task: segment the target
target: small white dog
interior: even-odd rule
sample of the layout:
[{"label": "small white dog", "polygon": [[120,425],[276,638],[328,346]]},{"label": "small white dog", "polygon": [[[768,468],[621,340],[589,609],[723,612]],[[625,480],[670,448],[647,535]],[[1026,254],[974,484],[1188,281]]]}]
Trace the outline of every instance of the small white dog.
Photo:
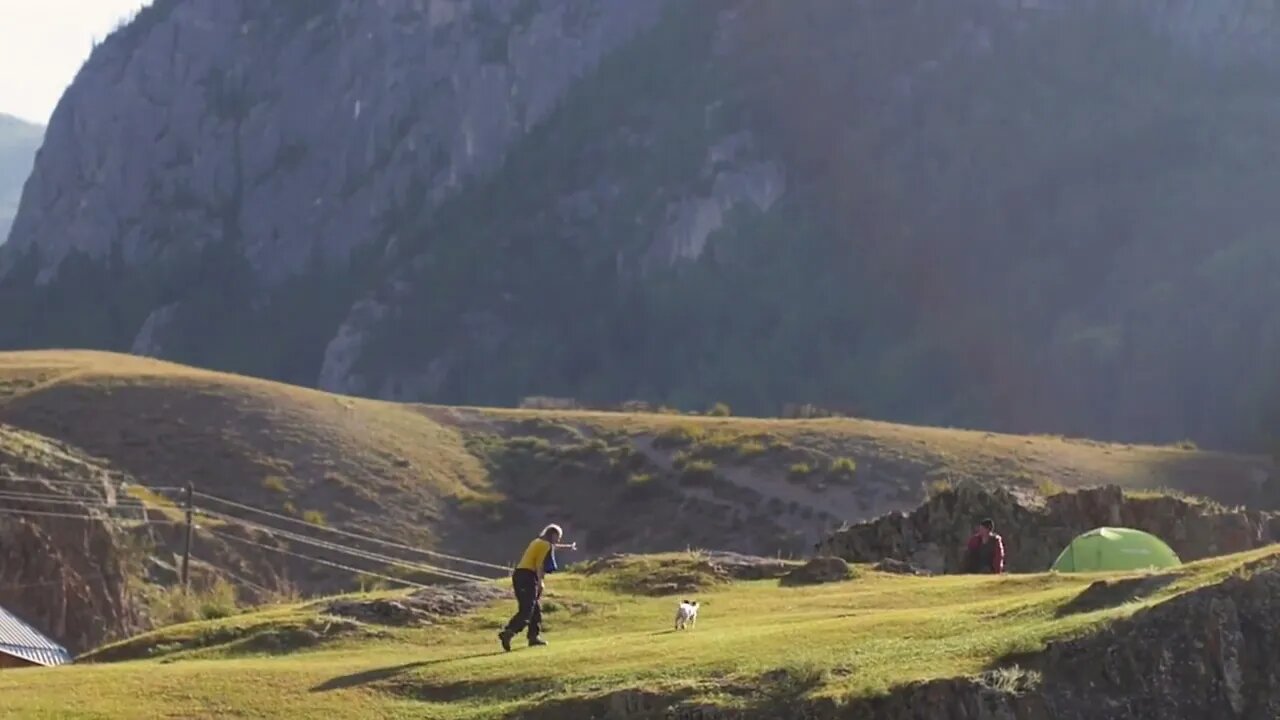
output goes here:
[{"label": "small white dog", "polygon": [[675,630],[692,629],[696,624],[697,617],[699,606],[697,601],[682,600],[678,607],[675,619]]}]

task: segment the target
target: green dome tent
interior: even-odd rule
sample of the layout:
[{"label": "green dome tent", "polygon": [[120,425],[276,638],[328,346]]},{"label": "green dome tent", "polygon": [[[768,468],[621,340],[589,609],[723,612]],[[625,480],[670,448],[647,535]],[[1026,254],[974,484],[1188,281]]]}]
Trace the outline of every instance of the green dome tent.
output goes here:
[{"label": "green dome tent", "polygon": [[1166,568],[1180,565],[1181,561],[1174,551],[1160,539],[1143,531],[1127,528],[1102,527],[1089,531],[1078,536],[1064,549],[1050,569],[1059,572],[1096,572],[1138,570],[1153,568]]}]

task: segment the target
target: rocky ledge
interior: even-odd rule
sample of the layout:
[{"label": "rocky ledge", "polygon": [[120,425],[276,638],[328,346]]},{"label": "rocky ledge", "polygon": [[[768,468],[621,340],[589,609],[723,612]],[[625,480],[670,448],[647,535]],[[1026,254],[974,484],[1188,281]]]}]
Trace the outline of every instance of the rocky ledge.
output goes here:
[{"label": "rocky ledge", "polygon": [[1119,487],[1111,486],[1050,495],[1041,502],[1030,501],[1005,489],[967,481],[931,496],[926,502],[910,513],[893,513],[839,530],[818,545],[817,554],[837,556],[854,563],[874,563],[889,559],[912,564],[919,569],[935,573],[955,573],[962,567],[965,541],[981,518],[992,518],[1006,545],[1006,568],[1011,572],[1042,572],[1049,568],[1063,548],[1078,534],[1102,526],[1130,527],[1152,533],[1170,545],[1184,562],[1259,548],[1280,539],[1280,514],[1228,508],[1207,501],[1170,495],[1127,496]]}]

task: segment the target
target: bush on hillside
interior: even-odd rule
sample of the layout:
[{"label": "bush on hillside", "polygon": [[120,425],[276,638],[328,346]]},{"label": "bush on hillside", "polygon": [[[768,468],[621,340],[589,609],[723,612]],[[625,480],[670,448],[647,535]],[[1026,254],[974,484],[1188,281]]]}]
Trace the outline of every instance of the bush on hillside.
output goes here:
[{"label": "bush on hillside", "polygon": [[799,462],[791,465],[788,471],[788,480],[799,483],[807,481],[813,472],[813,467],[805,462]]},{"label": "bush on hillside", "polygon": [[830,467],[829,474],[833,479],[837,480],[848,481],[853,479],[856,469],[856,463],[853,459],[846,457],[840,457],[833,461]]},{"label": "bush on hillside", "polygon": [[685,447],[699,441],[705,437],[706,431],[700,426],[689,424],[673,425],[663,430],[656,435],[653,443],[655,447],[664,448],[672,448]]},{"label": "bush on hillside", "polygon": [[721,402],[717,402],[708,410],[707,415],[714,417],[730,417],[732,414],[730,406],[728,404]]}]

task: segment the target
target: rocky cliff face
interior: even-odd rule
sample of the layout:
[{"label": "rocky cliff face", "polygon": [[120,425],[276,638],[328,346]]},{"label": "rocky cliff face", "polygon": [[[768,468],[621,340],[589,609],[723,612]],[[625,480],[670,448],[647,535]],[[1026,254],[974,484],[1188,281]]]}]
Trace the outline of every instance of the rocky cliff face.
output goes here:
[{"label": "rocky cliff face", "polygon": [[887,558],[911,563],[935,573],[962,571],[966,541],[981,518],[992,518],[1005,541],[1008,572],[1041,572],[1047,570],[1076,535],[1101,526],[1129,527],[1146,531],[1164,540],[1184,562],[1240,552],[1268,545],[1280,539],[1280,514],[1223,508],[1215,504],[1169,496],[1126,497],[1118,486],[1054,494],[1038,505],[1023,501],[1007,490],[964,482],[957,487],[934,494],[926,503],[910,513],[895,513],[839,530],[818,545],[819,553],[842,557],[850,562],[871,563]]},{"label": "rocky cliff face", "polygon": [[7,259],[34,248],[39,252],[39,281],[49,280],[74,250],[104,260],[116,244],[129,265],[153,263],[176,248],[233,242],[259,277],[272,282],[304,270],[315,255],[344,264],[357,248],[387,241],[385,218],[401,208],[430,209],[473,177],[496,169],[514,143],[547,117],[569,88],[613,50],[656,21],[664,1],[568,0],[394,0],[372,3],[350,0],[262,5],[249,1],[160,0],[98,48],[68,91],[50,125],[46,153],[33,174]]},{"label": "rocky cliff face", "polygon": [[[0,425],[0,506],[7,511],[0,514],[0,603],[75,653],[143,628],[144,616],[133,594],[142,554],[118,521],[128,518],[130,510],[109,507],[117,502],[114,483],[101,469],[69,448],[59,447],[38,436]],[[58,481],[50,482],[35,479],[56,468]],[[86,518],[67,518],[54,515],[82,515]],[[88,511],[76,503],[94,506]]]},{"label": "rocky cliff face", "polygon": [[1087,0],[981,0],[848,3],[806,10],[774,0],[333,0],[279,3],[159,0],[97,49],[58,108],[0,264],[0,346],[84,345],[126,350],[342,391],[396,399],[509,404],[531,394],[704,405],[720,399],[749,412],[775,412],[785,402],[821,402],[897,419],[1138,439],[1240,441],[1264,406],[1280,341],[1271,235],[1280,218],[1257,188],[1274,185],[1274,166],[1257,160],[1276,142],[1273,95],[1280,58],[1280,14],[1255,0],[1104,3]]}]

